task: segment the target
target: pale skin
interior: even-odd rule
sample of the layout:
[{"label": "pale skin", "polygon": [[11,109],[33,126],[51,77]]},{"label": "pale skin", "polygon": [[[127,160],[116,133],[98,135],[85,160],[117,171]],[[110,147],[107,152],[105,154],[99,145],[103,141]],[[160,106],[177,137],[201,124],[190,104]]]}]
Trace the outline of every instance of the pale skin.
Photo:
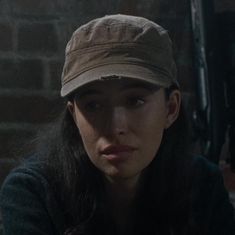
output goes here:
[{"label": "pale skin", "polygon": [[181,97],[179,90],[174,90],[170,95],[169,99],[166,99],[163,88],[157,88],[151,85],[127,79],[121,80],[113,80],[102,82],[94,82],[80,90],[73,102],[68,102],[67,106],[79,130],[86,151],[91,161],[103,174],[106,180],[107,195],[110,199],[110,203],[116,223],[120,230],[120,234],[124,234],[131,203],[135,195],[137,185],[142,171],[149,165],[156,155],[160,146],[164,130],[170,127],[177,118],[179,112]]}]

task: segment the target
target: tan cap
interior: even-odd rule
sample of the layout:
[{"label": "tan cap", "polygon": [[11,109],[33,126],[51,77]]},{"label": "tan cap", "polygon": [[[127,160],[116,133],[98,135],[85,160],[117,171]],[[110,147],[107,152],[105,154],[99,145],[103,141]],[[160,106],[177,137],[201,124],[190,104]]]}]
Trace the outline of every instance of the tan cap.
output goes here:
[{"label": "tan cap", "polygon": [[168,87],[173,84],[178,84],[176,77],[176,67],[172,51],[172,43],[166,30],[155,23],[145,18],[118,14],[119,15],[111,15],[93,20],[77,29],[73,34],[66,48],[65,62],[62,75],[62,83],[61,96],[65,96],[71,93],[80,87],[91,82],[98,80],[104,80],[107,78],[116,78],[125,77],[132,78],[158,85],[164,87]]}]

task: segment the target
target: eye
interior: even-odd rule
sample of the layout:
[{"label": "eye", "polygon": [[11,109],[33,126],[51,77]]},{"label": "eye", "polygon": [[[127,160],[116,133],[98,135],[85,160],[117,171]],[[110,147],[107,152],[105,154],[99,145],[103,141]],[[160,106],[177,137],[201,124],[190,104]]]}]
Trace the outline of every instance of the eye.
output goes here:
[{"label": "eye", "polygon": [[103,106],[100,102],[94,101],[88,101],[90,102],[86,102],[83,106],[85,110],[85,111],[90,112],[96,112],[101,110]]},{"label": "eye", "polygon": [[145,99],[142,97],[138,97],[134,96],[136,97],[131,97],[127,98],[127,99],[126,103],[129,108],[137,108],[145,104]]}]

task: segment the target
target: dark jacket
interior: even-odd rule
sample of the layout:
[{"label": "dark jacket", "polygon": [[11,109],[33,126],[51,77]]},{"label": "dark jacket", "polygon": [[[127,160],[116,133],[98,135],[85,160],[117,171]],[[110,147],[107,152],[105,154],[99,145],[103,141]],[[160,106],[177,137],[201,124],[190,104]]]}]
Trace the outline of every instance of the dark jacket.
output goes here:
[{"label": "dark jacket", "polygon": [[[56,200],[56,196],[52,189],[53,185],[48,181],[43,173],[42,165],[35,157],[26,162],[22,165],[11,172],[6,179],[2,187],[0,197],[0,203],[5,235],[58,235],[63,234],[66,229],[65,224],[65,220],[62,209]],[[193,215],[193,219],[197,225],[204,229],[207,235],[235,235],[235,228],[233,208],[229,200],[228,194],[225,189],[220,171],[216,165],[210,163],[202,157],[196,157],[194,164],[197,169],[193,187],[193,196],[192,201]]]}]

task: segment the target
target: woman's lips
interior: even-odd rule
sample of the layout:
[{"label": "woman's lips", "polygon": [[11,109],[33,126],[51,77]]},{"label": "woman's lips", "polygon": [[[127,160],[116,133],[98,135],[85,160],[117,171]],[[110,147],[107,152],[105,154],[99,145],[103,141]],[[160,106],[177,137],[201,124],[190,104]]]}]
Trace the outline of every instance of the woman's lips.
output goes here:
[{"label": "woman's lips", "polygon": [[100,153],[106,157],[107,159],[112,160],[124,160],[130,156],[136,149],[137,148],[127,145],[110,145],[106,147],[105,147]]}]

